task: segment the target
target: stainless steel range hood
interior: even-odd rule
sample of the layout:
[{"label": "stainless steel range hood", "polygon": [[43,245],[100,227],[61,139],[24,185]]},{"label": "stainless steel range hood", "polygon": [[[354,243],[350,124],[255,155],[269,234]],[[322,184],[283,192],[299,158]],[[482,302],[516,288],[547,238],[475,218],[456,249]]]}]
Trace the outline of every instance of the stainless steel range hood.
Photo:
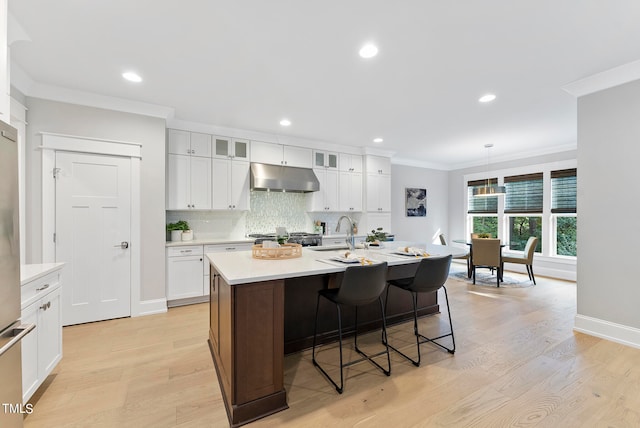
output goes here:
[{"label": "stainless steel range hood", "polygon": [[251,163],[250,186],[251,190],[277,191],[298,192],[304,193],[318,191],[319,189],[319,182],[312,169],[257,163]]}]

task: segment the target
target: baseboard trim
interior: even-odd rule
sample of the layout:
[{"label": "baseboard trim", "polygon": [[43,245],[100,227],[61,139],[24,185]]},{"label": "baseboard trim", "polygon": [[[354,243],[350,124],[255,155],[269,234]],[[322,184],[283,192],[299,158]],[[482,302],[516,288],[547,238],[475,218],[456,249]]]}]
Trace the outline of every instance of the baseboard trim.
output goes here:
[{"label": "baseboard trim", "polygon": [[165,298],[149,300],[139,302],[138,309],[135,313],[132,310],[132,317],[144,316],[149,315],[167,312],[167,302]]},{"label": "baseboard trim", "polygon": [[640,329],[635,328],[611,322],[578,314],[575,318],[574,331],[583,333],[635,348],[640,348]]}]

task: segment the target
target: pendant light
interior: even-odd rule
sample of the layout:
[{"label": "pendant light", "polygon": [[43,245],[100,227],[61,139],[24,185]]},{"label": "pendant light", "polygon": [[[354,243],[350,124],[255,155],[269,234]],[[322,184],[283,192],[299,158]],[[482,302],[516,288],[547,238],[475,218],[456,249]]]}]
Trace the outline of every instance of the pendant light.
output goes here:
[{"label": "pendant light", "polygon": [[[505,186],[499,186],[496,184],[490,184],[490,180],[488,177],[485,185],[480,187],[475,187],[473,190],[473,197],[486,197],[502,195],[506,195],[506,190]],[[487,150],[487,177],[489,174],[489,155],[490,149],[494,145],[489,143],[484,145]]]}]

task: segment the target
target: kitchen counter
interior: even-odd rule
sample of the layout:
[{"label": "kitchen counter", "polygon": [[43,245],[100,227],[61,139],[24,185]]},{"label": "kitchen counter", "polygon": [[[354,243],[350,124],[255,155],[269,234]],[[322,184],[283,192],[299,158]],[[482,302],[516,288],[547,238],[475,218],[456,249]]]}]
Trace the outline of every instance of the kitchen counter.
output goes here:
[{"label": "kitchen counter", "polygon": [[[345,250],[328,250],[322,247],[304,247],[300,258],[277,260],[253,259],[251,250],[229,253],[206,253],[210,263],[210,316],[209,343],[230,425],[236,427],[288,408],[284,383],[284,355],[310,347],[316,330],[319,344],[337,340],[335,308],[330,305],[321,305],[319,309],[317,330],[314,322],[318,291],[339,284],[341,275],[349,265],[329,260],[333,256],[344,254]],[[432,255],[463,255],[467,249],[436,245],[418,245],[395,241],[380,249],[357,249],[355,253],[373,260],[388,263],[387,279],[396,279],[414,276],[421,258],[391,254],[397,247],[412,246],[424,248]],[[386,318],[388,325],[404,321],[413,317],[412,300],[407,292],[391,287],[386,304]],[[359,332],[379,329],[382,321],[377,305],[365,305],[358,310]],[[422,316],[439,312],[436,293],[421,293],[418,297],[418,314]],[[345,311],[343,321],[345,332],[353,329],[354,320],[352,311]]]},{"label": "kitchen counter", "polygon": [[63,263],[44,263],[40,264],[31,264],[21,265],[20,270],[21,285],[24,285],[48,274],[60,268],[65,264]]},{"label": "kitchen counter", "polygon": [[170,247],[183,246],[194,245],[204,245],[227,244],[253,244],[256,239],[250,238],[241,238],[237,239],[221,238],[216,239],[196,239],[189,241],[166,241],[165,247]]},{"label": "kitchen counter", "polygon": [[[253,259],[251,251],[243,251],[231,253],[207,253],[206,255],[214,268],[229,285],[234,285],[273,280],[336,273],[344,271],[348,265],[343,263],[330,261],[329,258],[344,254],[345,250],[329,250],[325,247],[303,247],[302,252],[302,257],[280,260]],[[456,257],[465,254],[465,250],[457,247],[428,244],[418,244],[406,242],[393,241],[385,244],[381,249],[356,249],[355,254],[375,261],[386,262],[391,266],[415,263],[419,258],[391,254],[397,247],[414,246],[426,249],[428,253],[435,256],[440,255],[452,254]]]}]

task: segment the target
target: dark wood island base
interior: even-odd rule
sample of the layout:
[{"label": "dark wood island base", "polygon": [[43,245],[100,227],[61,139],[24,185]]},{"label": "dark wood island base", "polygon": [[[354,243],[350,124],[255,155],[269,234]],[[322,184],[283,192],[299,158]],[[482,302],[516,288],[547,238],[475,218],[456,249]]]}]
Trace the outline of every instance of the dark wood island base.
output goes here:
[{"label": "dark wood island base", "polygon": [[[229,421],[232,427],[240,426],[288,408],[284,386],[284,354],[302,350],[311,346],[317,291],[335,283],[337,273],[308,276],[233,285],[229,285],[211,265],[210,279],[210,322],[209,343]],[[387,313],[390,324],[413,318],[411,300],[405,295],[393,295]],[[321,342],[329,342],[337,339],[337,322],[334,310],[328,306],[318,329]],[[370,311],[363,307],[359,315],[362,331],[377,329],[381,324],[379,312],[374,308]],[[389,266],[388,279],[404,278],[414,275],[418,264]],[[438,313],[437,295],[433,294],[420,296],[420,315]],[[344,322],[345,327],[353,326],[352,314],[344,313]]]}]

